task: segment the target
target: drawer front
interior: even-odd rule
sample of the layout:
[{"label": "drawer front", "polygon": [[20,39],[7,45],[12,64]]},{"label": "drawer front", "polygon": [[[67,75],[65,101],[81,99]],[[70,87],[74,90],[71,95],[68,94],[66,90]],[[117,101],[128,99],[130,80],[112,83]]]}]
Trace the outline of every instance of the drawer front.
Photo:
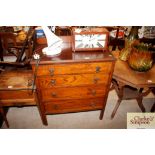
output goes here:
[{"label": "drawer front", "polygon": [[47,75],[54,76],[52,75],[63,74],[72,74],[89,73],[101,73],[99,72],[109,73],[111,69],[112,63],[113,62],[100,62],[96,63],[82,63],[66,64],[49,65],[40,65],[38,68],[37,74],[38,76]]},{"label": "drawer front", "polygon": [[87,99],[71,100],[63,100],[50,102],[46,102],[44,103],[45,109],[45,113],[47,114],[58,113],[75,112],[82,111],[93,110],[97,110],[102,109],[103,105],[103,98],[97,98],[93,99]]},{"label": "drawer front", "polygon": [[49,76],[40,77],[36,80],[38,80],[39,87],[44,88],[42,89],[47,88],[58,87],[73,86],[90,85],[95,84],[93,85],[102,84],[107,84],[108,82],[108,80],[109,76],[110,75],[102,73],[104,74],[85,74],[69,75],[59,75],[51,77]]},{"label": "drawer front", "polygon": [[34,92],[32,95],[32,90],[17,90],[19,91],[15,90],[17,91],[0,91],[0,99],[4,100],[15,99],[33,99],[34,97]]},{"label": "drawer front", "polygon": [[41,95],[43,103],[45,101],[56,100],[65,99],[63,100],[68,99],[73,99],[88,98],[92,98],[104,96],[106,92],[105,86],[101,85],[103,86],[98,85],[100,86],[91,86],[79,87],[75,87],[59,88],[43,89],[41,91]]}]

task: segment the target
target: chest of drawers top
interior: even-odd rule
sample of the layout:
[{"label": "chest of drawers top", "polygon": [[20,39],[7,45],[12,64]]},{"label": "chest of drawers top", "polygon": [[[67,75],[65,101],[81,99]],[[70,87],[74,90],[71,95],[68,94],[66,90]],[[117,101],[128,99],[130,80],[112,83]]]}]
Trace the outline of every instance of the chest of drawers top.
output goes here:
[{"label": "chest of drawers top", "polygon": [[[111,61],[115,61],[115,59],[111,53],[107,51],[90,51],[74,52],[72,51],[71,42],[71,36],[63,36],[62,39],[63,39],[62,52],[58,55],[53,57],[51,56],[46,55],[42,53],[42,49],[48,45],[38,45],[35,50],[35,53],[39,54],[41,58],[39,63],[40,65],[57,64],[61,64],[78,63],[82,63],[87,62],[89,63],[94,62]],[[35,65],[37,61],[33,60],[31,61],[31,65]]]}]

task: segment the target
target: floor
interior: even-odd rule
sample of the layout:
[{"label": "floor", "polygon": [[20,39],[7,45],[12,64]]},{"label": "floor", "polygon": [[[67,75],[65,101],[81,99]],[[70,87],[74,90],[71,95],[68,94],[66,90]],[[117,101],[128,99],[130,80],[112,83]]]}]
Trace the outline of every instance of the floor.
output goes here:
[{"label": "floor", "polygon": [[[7,117],[10,125],[10,129],[126,129],[127,125],[126,124],[126,118],[127,112],[141,112],[136,101],[137,100],[133,100],[123,101],[118,110],[114,118],[112,119],[111,120],[110,116],[115,105],[117,100],[117,96],[114,90],[109,93],[109,94],[103,120],[99,120],[99,117],[100,111],[79,112],[79,113],[58,114],[56,115],[47,115],[48,125],[49,126],[44,126],[41,121],[41,120],[37,107],[12,108],[10,108]],[[155,101],[153,94],[149,94],[148,96],[144,98],[143,103],[145,107],[148,112],[150,111],[151,107]],[[4,122],[2,128],[5,129],[7,128],[5,124]]]}]

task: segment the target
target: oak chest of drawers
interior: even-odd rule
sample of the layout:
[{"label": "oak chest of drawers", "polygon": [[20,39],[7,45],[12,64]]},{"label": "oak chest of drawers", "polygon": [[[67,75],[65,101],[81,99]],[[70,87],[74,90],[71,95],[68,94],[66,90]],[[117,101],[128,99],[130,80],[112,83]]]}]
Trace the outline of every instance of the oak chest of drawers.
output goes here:
[{"label": "oak chest of drawers", "polygon": [[40,63],[36,68],[36,64],[35,60],[31,62],[34,73],[36,73],[36,84],[41,110],[41,114],[45,125],[47,125],[47,121],[46,116],[48,114],[56,114],[73,112],[77,112],[93,110],[101,110],[100,119],[102,119],[104,112],[105,107],[108,94],[115,62],[115,60],[112,55],[108,52],[104,51],[89,52],[85,52],[73,53],[70,42],[65,42],[63,47],[62,52],[59,56],[53,57],[47,56],[42,54],[40,49],[38,52],[41,56]]}]

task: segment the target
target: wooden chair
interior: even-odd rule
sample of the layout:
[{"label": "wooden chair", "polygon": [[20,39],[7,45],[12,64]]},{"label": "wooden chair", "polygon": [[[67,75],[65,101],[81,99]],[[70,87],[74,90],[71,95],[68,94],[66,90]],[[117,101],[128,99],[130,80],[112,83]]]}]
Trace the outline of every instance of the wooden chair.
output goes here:
[{"label": "wooden chair", "polygon": [[70,36],[71,34],[71,27],[67,26],[56,26],[56,31],[55,29],[56,33],[55,31],[56,35],[61,36]]},{"label": "wooden chair", "polygon": [[119,38],[119,35],[121,31],[125,31],[125,27],[117,26],[109,26],[104,28],[108,29],[108,30],[111,34],[114,30],[116,33],[116,34],[113,38],[110,34],[109,40],[109,44],[108,44],[110,48],[111,46],[111,51],[115,51],[118,46],[119,51],[120,50],[125,46],[125,41],[123,35],[122,38]]},{"label": "wooden chair", "polygon": [[[34,30],[31,26],[24,41],[22,42],[17,42],[16,35],[14,33],[8,32],[2,32],[0,33],[1,43],[2,48],[0,49],[4,51],[0,51],[1,55],[1,58],[0,65],[4,64],[3,65],[3,66],[10,65],[21,65],[21,66],[25,65],[29,63],[33,53],[34,45],[34,40],[33,42],[34,36]],[[5,61],[4,56],[6,55],[2,54],[6,52],[7,51],[10,57],[10,55],[11,55],[15,56],[15,60],[10,62],[11,61]]]},{"label": "wooden chair", "polygon": [[[0,111],[3,118],[7,126],[8,127],[9,127],[9,123],[8,122],[4,111],[4,107],[21,106],[38,106],[39,111],[40,113],[39,103],[37,99],[37,93],[34,84],[34,76],[31,69],[27,69],[27,64],[29,67],[29,63],[32,57],[33,51],[33,41],[32,39],[33,33],[30,29],[26,38],[22,46],[15,62],[0,61],[0,66],[5,66],[5,70],[4,68],[0,68]],[[12,36],[13,40],[13,46],[10,47],[16,47],[16,43],[13,36]],[[27,54],[25,54],[27,49],[28,50]],[[6,45],[9,46],[9,43]]]},{"label": "wooden chair", "polygon": [[15,69],[17,70],[9,71],[3,71],[0,75],[0,111],[3,118],[7,126],[8,127],[9,127],[9,123],[8,122],[4,111],[4,107],[11,107],[15,106],[19,107],[24,106],[38,106],[40,112],[39,104],[35,87],[33,83],[33,77],[32,70],[25,70]]}]

